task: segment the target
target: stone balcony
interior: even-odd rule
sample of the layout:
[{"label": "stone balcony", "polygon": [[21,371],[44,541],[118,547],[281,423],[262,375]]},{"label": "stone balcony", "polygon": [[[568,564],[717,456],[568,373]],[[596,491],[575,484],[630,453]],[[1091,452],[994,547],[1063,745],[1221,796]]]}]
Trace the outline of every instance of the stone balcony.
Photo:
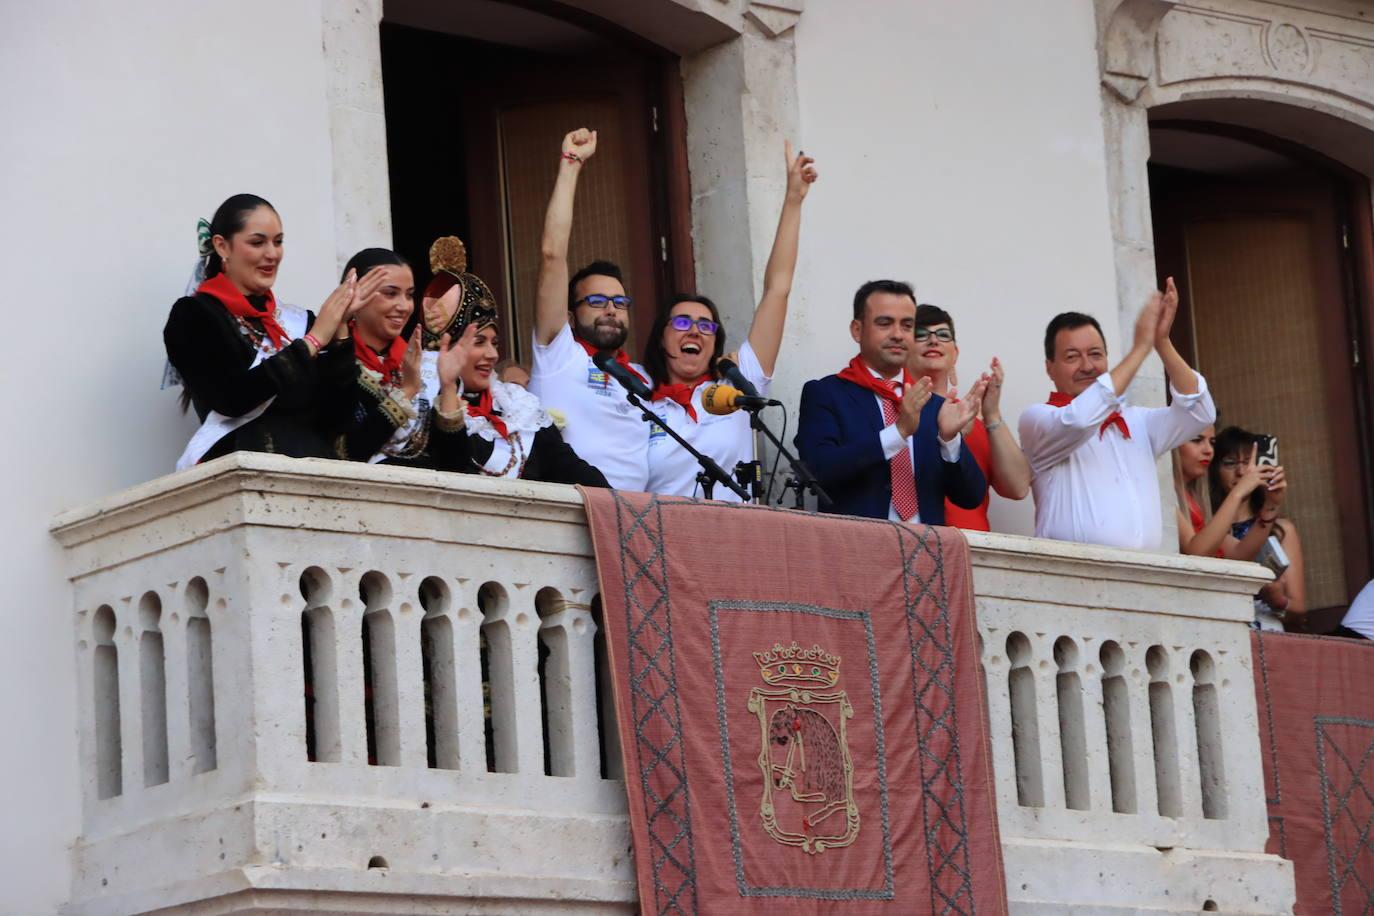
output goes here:
[{"label": "stone balcony", "polygon": [[[597,579],[580,498],[567,487],[243,453],[142,485],[56,519],[73,586],[83,806],[69,912],[630,913],[637,909],[623,787],[598,623]],[[1247,621],[1260,574],[1253,565],[1102,549],[1010,536],[970,534],[1009,895],[1015,912],[1289,912],[1294,897],[1291,865],[1263,852],[1267,827]]]}]

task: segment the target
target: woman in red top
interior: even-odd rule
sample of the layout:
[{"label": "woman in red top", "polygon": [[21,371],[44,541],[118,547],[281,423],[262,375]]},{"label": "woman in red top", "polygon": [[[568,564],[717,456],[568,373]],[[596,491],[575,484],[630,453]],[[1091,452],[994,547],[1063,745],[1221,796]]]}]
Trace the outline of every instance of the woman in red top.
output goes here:
[{"label": "woman in red top", "polygon": [[[988,511],[992,491],[1010,500],[1023,500],[1030,489],[1031,473],[1029,464],[1001,415],[1000,403],[1004,374],[999,360],[994,357],[990,369],[990,379],[982,400],[981,413],[963,432],[964,443],[972,454],[989,485],[982,504],[974,509],[963,509],[946,499],[945,524],[967,530],[990,531]],[[908,366],[913,376],[932,378],[932,392],[948,397],[958,397],[955,387],[955,367],[959,353],[952,316],[938,306],[922,303],[917,309],[915,343]]]}]

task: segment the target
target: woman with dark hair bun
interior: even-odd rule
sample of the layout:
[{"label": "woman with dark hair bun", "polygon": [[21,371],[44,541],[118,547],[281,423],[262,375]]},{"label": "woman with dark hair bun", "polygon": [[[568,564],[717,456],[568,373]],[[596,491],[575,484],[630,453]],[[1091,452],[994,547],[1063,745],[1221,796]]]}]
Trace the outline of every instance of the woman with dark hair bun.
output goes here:
[{"label": "woman with dark hair bun", "polygon": [[[754,461],[753,431],[743,410],[723,415],[708,414],[702,399],[704,391],[719,380],[718,362],[726,354],[725,333],[718,306],[704,295],[677,295],[658,316],[646,340],[643,362],[654,386],[652,407],[659,420],[649,428],[648,491],[681,496],[698,495],[697,461],[673,441],[660,426],[668,426],[731,474],[738,463]],[[782,338],[798,249],[802,203],[817,175],[813,159],[802,153],[794,156],[790,143],[785,144],[786,190],[781,216],[765,272],[763,294],[754,313],[748,338],[736,361],[743,376],[764,396],[773,373]],[[717,488],[712,496],[723,501],[739,501],[738,495],[726,488]]]},{"label": "woman with dark hair bun", "polygon": [[357,367],[354,416],[339,443],[339,457],[375,463],[384,462],[423,465],[429,422],[429,409],[437,393],[437,384],[426,392],[423,375],[427,364],[429,377],[434,380],[433,354],[422,354],[420,329],[414,326],[408,337],[403,333],[415,318],[415,286],[412,268],[404,258],[390,249],[370,248],[356,253],[344,267],[344,277],[353,276],[360,282],[378,276],[381,283],[369,298],[359,303],[350,325]]},{"label": "woman with dark hair bun", "polygon": [[178,470],[239,450],[277,453],[295,457],[331,457],[334,453],[331,443],[351,414],[355,366],[352,344],[347,337],[347,321],[357,304],[370,296],[376,281],[357,284],[351,274],[325,301],[317,315],[276,301],[272,290],[284,252],[281,222],[271,203],[256,195],[238,194],[221,203],[209,225],[201,228],[203,281],[173,305],[163,333],[169,362],[179,375],[202,423],[176,464]]}]

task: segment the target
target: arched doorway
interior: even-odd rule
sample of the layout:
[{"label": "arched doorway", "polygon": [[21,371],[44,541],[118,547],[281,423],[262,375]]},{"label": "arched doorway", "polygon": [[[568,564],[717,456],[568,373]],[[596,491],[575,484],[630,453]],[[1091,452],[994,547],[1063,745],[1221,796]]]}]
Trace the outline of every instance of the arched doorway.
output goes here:
[{"label": "arched doorway", "polygon": [[583,125],[599,130],[598,154],[579,185],[570,259],[574,267],[599,257],[614,260],[625,270],[627,287],[642,306],[633,310],[632,351],[652,321],[655,304],[674,291],[694,288],[682,94],[678,58],[632,34],[587,14],[550,4],[527,6],[474,0],[387,2],[380,31],[394,246],[416,264],[419,284],[427,280],[426,250],[433,238],[456,233],[467,243],[471,268],[488,282],[504,310],[504,353],[527,361],[545,206],[553,184],[560,141],[567,131]]},{"label": "arched doorway", "polygon": [[1371,381],[1362,352],[1369,333],[1368,304],[1355,245],[1360,213],[1368,213],[1368,183],[1363,177],[1311,150],[1249,127],[1195,118],[1207,105],[1157,107],[1150,112],[1150,194],[1156,265],[1160,277],[1175,276],[1181,291],[1181,313],[1174,330],[1177,345],[1207,377],[1221,413],[1220,423],[1277,435],[1290,484],[1286,511],[1300,529],[1304,550],[1310,631],[1333,630],[1349,601],[1371,576],[1371,522],[1374,518],[1370,425]]},{"label": "arched doorway", "polygon": [[[1262,245],[1306,269],[1304,292],[1281,291],[1309,297],[1307,358],[1319,361],[1305,376],[1320,400],[1321,416],[1295,436],[1328,456],[1327,541],[1339,543],[1322,562],[1327,565],[1311,606],[1333,602],[1310,623],[1313,630],[1328,629],[1359,585],[1374,573],[1370,531],[1374,527],[1368,417],[1374,393],[1362,364],[1374,343],[1374,216],[1369,190],[1374,174],[1374,84],[1366,78],[1374,59],[1374,23],[1346,3],[1296,5],[1260,0],[1098,0],[1101,78],[1112,229],[1117,271],[1119,328],[1130,328],[1142,297],[1166,272],[1182,275],[1185,285],[1199,286],[1187,262],[1190,231],[1196,259],[1209,260],[1235,253],[1231,281],[1247,273],[1240,263],[1249,258],[1251,276],[1276,270],[1274,259],[1255,258]],[[1224,303],[1226,272],[1212,271],[1205,279],[1207,297],[1223,320],[1237,320]],[[1167,527],[1172,527],[1174,501],[1167,458],[1158,466]],[[1144,402],[1163,403],[1163,378],[1137,380],[1136,393]],[[1263,171],[1278,184],[1271,200],[1252,192]],[[1282,276],[1293,283],[1302,271],[1289,267]],[[1262,321],[1244,327],[1250,336],[1262,332]],[[1184,333],[1186,346],[1208,344]],[[1263,237],[1246,245],[1245,231]],[[1193,311],[1200,315],[1207,304],[1196,300]],[[1233,408],[1225,421],[1242,421]]]}]

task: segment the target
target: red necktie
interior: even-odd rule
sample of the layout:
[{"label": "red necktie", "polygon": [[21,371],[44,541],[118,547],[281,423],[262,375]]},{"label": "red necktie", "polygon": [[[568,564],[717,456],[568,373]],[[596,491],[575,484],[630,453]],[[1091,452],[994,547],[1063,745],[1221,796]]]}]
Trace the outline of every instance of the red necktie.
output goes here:
[{"label": "red necktie", "polygon": [[[907,521],[916,516],[919,506],[909,444],[905,439],[901,450],[889,460],[891,482],[892,504],[902,521]],[[879,382],[887,388],[888,396],[880,396],[884,425],[889,426],[896,422],[899,412],[899,396],[896,391],[899,383],[895,381]]]},{"label": "red necktie", "polygon": [[[1132,439],[1128,425],[1120,411],[1113,411],[1099,427],[1099,438],[1102,438],[1109,427],[1116,426],[1126,440]],[[1063,392],[1056,391],[1051,393],[1048,402],[1051,406],[1060,407],[1068,406],[1074,398]]]}]

